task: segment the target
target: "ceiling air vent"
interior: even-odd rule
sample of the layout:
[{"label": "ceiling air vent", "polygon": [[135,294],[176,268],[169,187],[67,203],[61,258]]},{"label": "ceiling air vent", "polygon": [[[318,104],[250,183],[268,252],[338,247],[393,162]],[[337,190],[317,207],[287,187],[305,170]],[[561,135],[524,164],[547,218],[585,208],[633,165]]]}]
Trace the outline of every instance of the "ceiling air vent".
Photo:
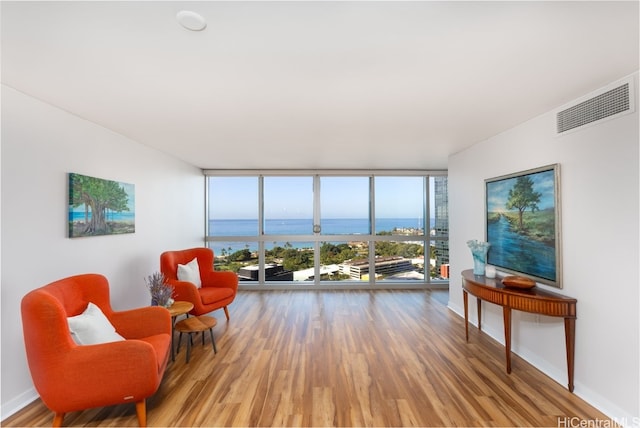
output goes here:
[{"label": "ceiling air vent", "polygon": [[630,97],[630,83],[628,82],[588,99],[578,104],[557,113],[557,133],[560,134],[597,121],[617,115],[630,112],[633,106]]}]

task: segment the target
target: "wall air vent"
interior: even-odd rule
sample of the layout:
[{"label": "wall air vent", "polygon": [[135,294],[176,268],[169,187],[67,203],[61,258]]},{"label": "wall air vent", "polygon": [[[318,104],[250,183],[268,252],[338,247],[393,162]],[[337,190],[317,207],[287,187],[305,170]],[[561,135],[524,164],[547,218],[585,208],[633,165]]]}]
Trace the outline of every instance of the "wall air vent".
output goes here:
[{"label": "wall air vent", "polygon": [[633,111],[633,104],[631,96],[631,82],[627,82],[616,87],[561,111],[557,113],[557,133],[561,134],[574,129],[614,116],[628,113]]}]

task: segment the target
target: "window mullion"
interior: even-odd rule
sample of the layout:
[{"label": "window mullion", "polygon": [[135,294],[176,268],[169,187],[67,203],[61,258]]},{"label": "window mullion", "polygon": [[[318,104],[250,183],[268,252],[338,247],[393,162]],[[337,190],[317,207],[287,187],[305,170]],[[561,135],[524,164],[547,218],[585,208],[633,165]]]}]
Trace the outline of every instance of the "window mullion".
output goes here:
[{"label": "window mullion", "polygon": [[425,284],[431,284],[430,265],[431,242],[430,239],[430,214],[431,210],[430,203],[431,196],[429,182],[430,184],[430,176],[427,175],[423,178],[424,182],[424,189],[425,195],[424,212],[423,216],[424,220],[423,231],[424,229],[424,239],[423,243],[424,253],[424,267],[423,265],[424,280]]},{"label": "window mullion", "polygon": [[264,284],[266,280],[265,263],[266,265],[265,248],[264,219],[264,175],[258,175],[258,204],[259,208],[258,213],[258,280],[259,284]]},{"label": "window mullion", "polygon": [[[321,193],[320,176],[316,173],[313,180],[313,232],[314,236],[320,235],[321,231],[320,227],[321,223]],[[315,239],[314,244],[314,284],[319,285],[321,280],[320,275],[321,270],[320,253],[320,241]]]},{"label": "window mullion", "polygon": [[375,179],[373,175],[369,175],[369,198],[370,204],[369,227],[369,235],[372,237],[369,241],[368,247],[369,247],[368,261],[369,265],[369,284],[372,288],[376,283],[375,278],[376,274],[375,269],[375,245],[376,247],[375,232],[376,228],[375,221],[376,216],[375,209]]}]

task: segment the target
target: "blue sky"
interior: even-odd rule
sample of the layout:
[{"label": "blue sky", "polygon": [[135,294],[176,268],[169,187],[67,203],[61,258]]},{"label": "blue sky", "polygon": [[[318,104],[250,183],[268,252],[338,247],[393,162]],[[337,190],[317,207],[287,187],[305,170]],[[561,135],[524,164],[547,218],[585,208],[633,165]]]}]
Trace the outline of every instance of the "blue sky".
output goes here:
[{"label": "blue sky", "polygon": [[[257,218],[258,208],[258,177],[210,177],[209,202],[210,217],[216,219],[244,219]],[[297,218],[313,218],[313,176],[303,177],[265,177],[265,217],[274,219]],[[329,177],[321,177],[321,218],[368,218],[368,177]],[[421,218],[424,192],[421,177],[375,177],[376,193],[376,215],[380,218]],[[223,204],[216,204],[215,201],[228,201]]]}]

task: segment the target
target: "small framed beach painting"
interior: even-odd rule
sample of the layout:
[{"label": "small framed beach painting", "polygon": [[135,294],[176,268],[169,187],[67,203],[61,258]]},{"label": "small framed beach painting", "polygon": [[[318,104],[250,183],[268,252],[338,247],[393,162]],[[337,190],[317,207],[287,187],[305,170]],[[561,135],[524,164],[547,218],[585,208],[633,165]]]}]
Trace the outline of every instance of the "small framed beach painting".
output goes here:
[{"label": "small framed beach painting", "polygon": [[69,172],[68,177],[69,194],[68,207],[68,236],[71,238],[91,236],[135,233],[135,191],[133,184],[118,182]]},{"label": "small framed beach painting", "polygon": [[485,180],[485,225],[486,241],[491,244],[488,252],[487,263],[494,266],[497,270],[520,276],[528,277],[538,282],[562,289],[561,236],[560,226],[559,163],[538,168]]}]

